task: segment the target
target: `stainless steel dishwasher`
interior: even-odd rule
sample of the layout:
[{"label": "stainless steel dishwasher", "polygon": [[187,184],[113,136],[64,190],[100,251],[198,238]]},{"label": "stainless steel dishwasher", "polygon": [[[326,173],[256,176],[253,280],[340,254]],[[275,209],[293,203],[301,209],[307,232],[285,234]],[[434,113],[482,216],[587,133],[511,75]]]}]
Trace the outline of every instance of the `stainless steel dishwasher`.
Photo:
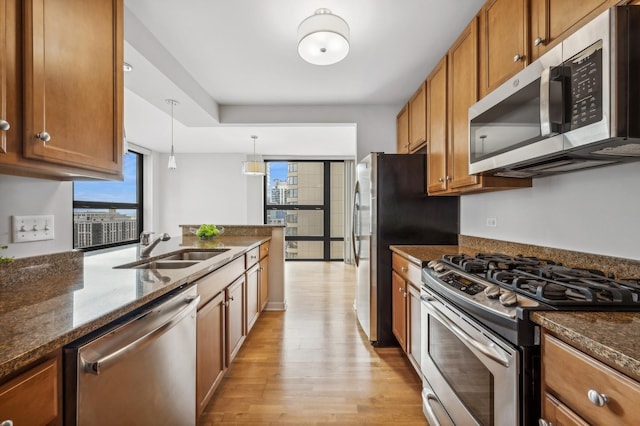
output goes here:
[{"label": "stainless steel dishwasher", "polygon": [[196,309],[199,298],[195,286],[174,294],[65,347],[64,351],[65,425],[95,426],[102,425],[195,425],[196,419],[195,407],[196,331]]}]

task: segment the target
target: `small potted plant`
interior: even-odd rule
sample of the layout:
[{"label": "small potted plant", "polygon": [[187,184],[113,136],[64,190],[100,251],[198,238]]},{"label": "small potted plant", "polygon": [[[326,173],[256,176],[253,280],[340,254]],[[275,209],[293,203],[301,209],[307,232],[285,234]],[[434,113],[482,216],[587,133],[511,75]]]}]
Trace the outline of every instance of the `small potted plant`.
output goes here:
[{"label": "small potted plant", "polygon": [[[8,257],[0,256],[0,265],[10,263],[14,261],[14,258],[12,257]],[[4,245],[2,245],[1,247],[0,245],[0,249],[4,250],[8,249],[8,246]]]},{"label": "small potted plant", "polygon": [[212,224],[202,224],[195,233],[200,239],[211,239],[218,236],[224,232],[224,228],[221,227],[219,228]]}]

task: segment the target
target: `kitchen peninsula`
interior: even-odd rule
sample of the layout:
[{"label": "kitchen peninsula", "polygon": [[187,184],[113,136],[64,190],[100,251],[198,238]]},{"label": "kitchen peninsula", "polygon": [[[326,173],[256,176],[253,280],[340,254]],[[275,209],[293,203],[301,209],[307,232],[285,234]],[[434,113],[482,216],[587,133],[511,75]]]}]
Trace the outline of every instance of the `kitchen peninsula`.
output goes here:
[{"label": "kitchen peninsula", "polygon": [[6,389],[6,383],[37,366],[44,360],[53,362],[57,386],[61,386],[61,348],[76,339],[94,331],[179,288],[190,286],[198,281],[208,285],[207,277],[231,263],[241,263],[240,274],[245,275],[245,258],[254,252],[257,259],[246,262],[253,270],[259,259],[268,261],[268,304],[259,307],[274,310],[287,306],[284,298],[284,257],[283,228],[270,226],[244,227],[242,232],[233,232],[233,226],[227,226],[225,234],[212,240],[201,240],[192,235],[161,242],[146,261],[154,261],[174,252],[189,250],[209,250],[226,249],[216,256],[181,269],[127,268],[113,268],[120,265],[141,264],[139,245],[107,249],[86,254],[76,251],[16,259],[13,263],[3,265],[0,269],[0,380],[0,396]]}]

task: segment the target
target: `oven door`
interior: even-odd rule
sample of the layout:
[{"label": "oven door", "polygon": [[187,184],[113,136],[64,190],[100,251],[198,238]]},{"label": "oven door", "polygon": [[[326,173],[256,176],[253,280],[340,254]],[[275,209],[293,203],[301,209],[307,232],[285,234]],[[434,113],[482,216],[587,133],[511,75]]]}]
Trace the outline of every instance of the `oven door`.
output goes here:
[{"label": "oven door", "polygon": [[[424,411],[429,423],[435,425],[445,425],[453,423],[458,426],[477,425],[513,426],[519,424],[519,372],[520,360],[518,351],[470,318],[450,303],[423,288],[421,292],[422,352],[421,365],[425,381],[423,396]],[[443,408],[448,416],[443,415]]]}]

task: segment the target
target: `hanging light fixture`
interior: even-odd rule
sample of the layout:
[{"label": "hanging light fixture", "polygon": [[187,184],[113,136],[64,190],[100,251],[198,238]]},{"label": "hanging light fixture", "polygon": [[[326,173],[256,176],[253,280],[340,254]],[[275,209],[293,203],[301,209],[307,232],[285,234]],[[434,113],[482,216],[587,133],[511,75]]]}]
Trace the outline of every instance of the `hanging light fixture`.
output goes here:
[{"label": "hanging light fixture", "polygon": [[252,175],[261,176],[265,175],[265,163],[257,159],[255,151],[255,143],[258,136],[252,134],[251,138],[253,139],[253,160],[246,161],[242,162],[242,172],[247,175]]},{"label": "hanging light fixture", "polygon": [[339,62],[345,58],[349,51],[349,27],[345,20],[338,16],[331,13],[329,9],[321,8],[316,10],[314,14],[301,22],[298,28],[298,54],[306,61],[315,65],[330,65]]},{"label": "hanging light fixture", "polygon": [[175,170],[177,167],[176,160],[174,152],[174,111],[173,113],[174,106],[179,104],[179,102],[175,100],[171,99],[165,99],[165,102],[171,105],[171,145],[170,154],[168,162],[168,168],[171,170]]}]

